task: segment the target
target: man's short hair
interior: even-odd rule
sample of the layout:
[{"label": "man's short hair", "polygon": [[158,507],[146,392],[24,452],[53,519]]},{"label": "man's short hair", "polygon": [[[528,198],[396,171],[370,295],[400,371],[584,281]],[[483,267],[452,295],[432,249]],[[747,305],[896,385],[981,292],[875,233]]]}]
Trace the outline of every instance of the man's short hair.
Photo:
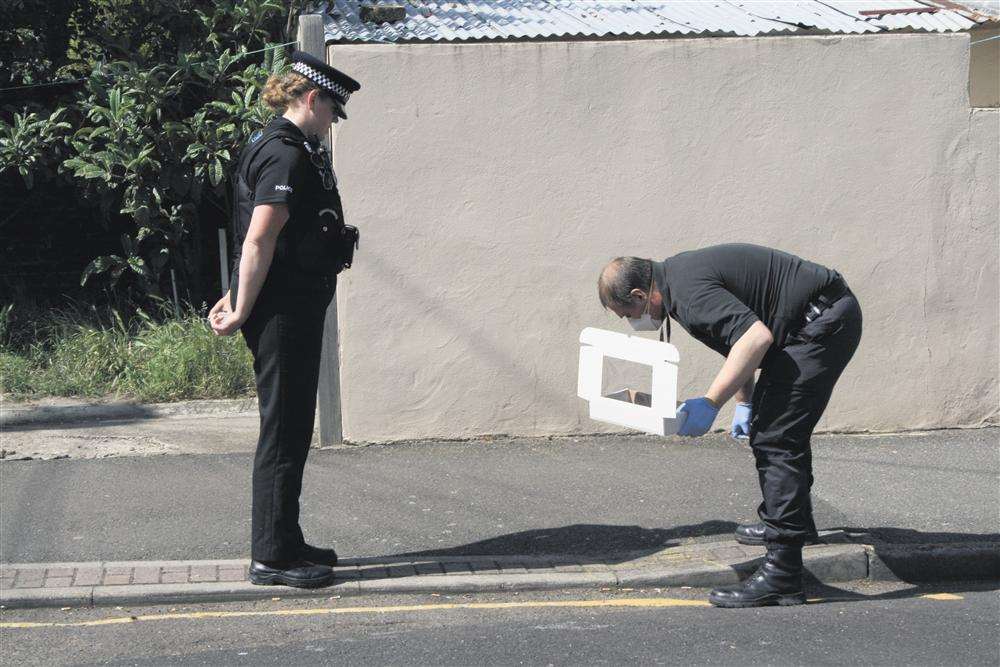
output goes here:
[{"label": "man's short hair", "polygon": [[635,257],[619,257],[612,260],[602,271],[598,281],[599,296],[602,306],[606,309],[612,306],[629,306],[632,302],[631,291],[636,288],[648,293],[652,280],[652,260]]}]

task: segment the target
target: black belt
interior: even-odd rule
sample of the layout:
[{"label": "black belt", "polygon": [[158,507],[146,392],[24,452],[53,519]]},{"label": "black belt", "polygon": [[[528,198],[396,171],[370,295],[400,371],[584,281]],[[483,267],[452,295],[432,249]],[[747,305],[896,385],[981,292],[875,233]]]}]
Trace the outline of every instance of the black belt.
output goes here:
[{"label": "black belt", "polygon": [[335,290],[337,282],[337,274],[312,274],[296,271],[279,271],[275,272],[272,279],[276,288],[297,291],[324,293],[331,293]]},{"label": "black belt", "polygon": [[850,293],[850,290],[846,283],[843,279],[839,278],[822,290],[808,303],[805,314],[805,321],[808,323],[813,321],[817,318],[837,301]]}]

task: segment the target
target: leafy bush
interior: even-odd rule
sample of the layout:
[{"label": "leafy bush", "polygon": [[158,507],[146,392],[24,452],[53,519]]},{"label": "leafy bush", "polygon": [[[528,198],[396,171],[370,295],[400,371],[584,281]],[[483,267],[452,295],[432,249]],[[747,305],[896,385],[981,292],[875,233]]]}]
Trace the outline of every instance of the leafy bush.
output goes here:
[{"label": "leafy bush", "polygon": [[0,169],[15,169],[29,189],[33,187],[36,174],[40,172],[50,178],[54,173],[53,168],[61,153],[61,145],[71,127],[70,123],[61,120],[65,115],[65,109],[57,109],[47,117],[41,117],[35,112],[15,113],[11,125],[0,120]]},{"label": "leafy bush", "polygon": [[[7,108],[0,116],[0,173],[20,175],[28,189],[55,175],[73,182],[82,200],[94,203],[107,219],[124,217],[132,222],[120,239],[121,250],[96,257],[82,273],[81,284],[99,274],[106,284],[132,296],[134,305],[148,305],[150,298],[170,294],[168,269],[173,269],[182,294],[194,279],[195,236],[191,233],[208,214],[213,227],[227,220],[231,209],[229,175],[233,161],[250,133],[271,117],[258,102],[259,92],[268,75],[286,70],[285,48],[271,48],[289,40],[291,17],[303,3],[267,0],[66,0],[50,23],[34,24],[53,14],[50,1],[17,0],[17,11],[5,16],[0,41],[11,53],[0,53],[0,64],[10,64],[8,71],[21,78],[0,84],[16,85],[48,75],[54,79],[82,76],[82,82],[43,104],[33,103]],[[48,59],[37,57],[41,49]]]},{"label": "leafy bush", "polygon": [[[54,315],[24,298],[13,313],[8,298],[0,303],[0,391],[14,395],[101,395],[112,393],[147,400],[241,396],[252,391],[253,379],[249,355],[239,337],[217,339],[193,308],[179,317],[156,307],[177,280],[179,293],[206,298],[204,286],[196,285],[199,230],[204,223],[213,228],[227,222],[231,208],[229,175],[241,145],[271,115],[259,103],[259,91],[269,75],[287,70],[284,45],[294,33],[293,17],[306,8],[303,0],[29,0],[9,0],[0,10],[0,88],[60,81],[67,84],[2,94],[0,114],[0,174],[18,195],[57,184],[84,224],[92,224],[90,211],[96,211],[113,238],[123,229],[118,246],[86,254],[80,281],[117,307],[111,311],[74,307]],[[44,239],[46,219],[30,225]]]}]

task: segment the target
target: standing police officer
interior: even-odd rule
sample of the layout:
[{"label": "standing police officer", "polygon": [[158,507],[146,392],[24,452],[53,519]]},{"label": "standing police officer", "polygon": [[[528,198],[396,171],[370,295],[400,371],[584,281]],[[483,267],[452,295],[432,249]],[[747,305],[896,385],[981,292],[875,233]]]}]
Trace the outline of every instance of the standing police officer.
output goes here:
[{"label": "standing police officer", "polygon": [[293,55],[290,73],[270,77],[262,94],[263,102],[281,115],[253,134],[241,155],[234,176],[234,213],[235,251],[231,289],[210,311],[211,326],[217,335],[229,335],[240,329],[253,356],[260,415],[260,432],[253,470],[252,511],[252,558],[249,575],[251,583],[314,587],[332,583],[336,552],[306,544],[299,525],[299,502],[304,466],[312,438],[325,313],[335,291],[337,273],[351,265],[358,230],[345,224],[331,159],[319,140],[339,118],[346,118],[345,104],[361,84],[318,59],[299,51]]},{"label": "standing police officer", "polygon": [[[805,600],[802,583],[802,544],[817,537],[809,494],[813,482],[810,437],[828,402],[834,386],[859,344],[862,326],[861,308],[842,277],[835,271],[777,250],[748,244],[727,244],[681,253],[660,262],[632,257],[618,257],[603,269],[598,284],[601,303],[640,330],[658,330],[666,320],[669,341],[669,317],[675,320],[694,337],[727,358],[705,396],[688,400],[678,409],[687,416],[677,435],[700,436],[708,432],[721,406],[735,395],[738,403],[731,432],[736,437],[747,433],[755,458],[763,500],[758,511],[761,523],[738,526],[735,540],[745,544],[765,544],[768,552],[762,567],[739,587],[712,590],[709,598],[713,605],[725,607],[802,604]],[[754,387],[755,369],[762,370]]]}]

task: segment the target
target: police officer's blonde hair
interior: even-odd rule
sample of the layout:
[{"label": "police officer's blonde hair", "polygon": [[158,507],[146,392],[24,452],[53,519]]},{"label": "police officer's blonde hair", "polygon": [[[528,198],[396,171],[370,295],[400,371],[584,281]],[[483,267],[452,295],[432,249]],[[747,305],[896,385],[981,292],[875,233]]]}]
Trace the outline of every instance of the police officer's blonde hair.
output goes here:
[{"label": "police officer's blonde hair", "polygon": [[281,75],[271,75],[265,85],[261,97],[263,103],[276,113],[283,113],[294,99],[298,98],[312,90],[322,90],[319,86],[300,74],[291,71]]}]

